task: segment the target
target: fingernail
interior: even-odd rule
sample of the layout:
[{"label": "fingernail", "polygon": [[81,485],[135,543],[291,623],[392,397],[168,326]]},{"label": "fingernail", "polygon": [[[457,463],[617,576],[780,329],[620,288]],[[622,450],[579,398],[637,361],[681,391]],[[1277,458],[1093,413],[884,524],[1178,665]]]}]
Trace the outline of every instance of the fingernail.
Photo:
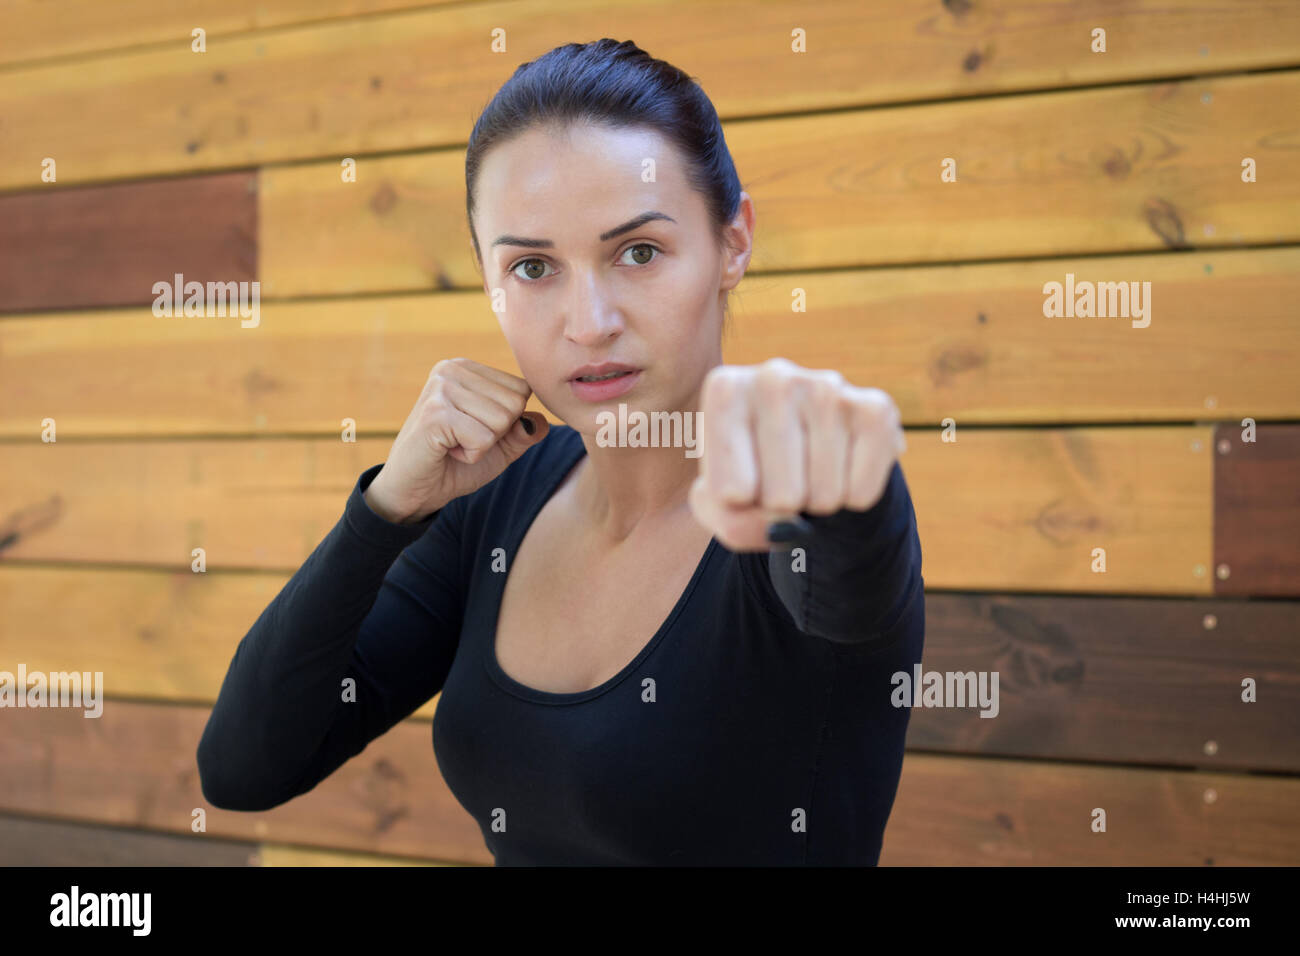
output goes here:
[{"label": "fingernail", "polygon": [[519,421],[528,435],[533,435],[535,431],[535,426],[531,419],[522,416]]},{"label": "fingernail", "polygon": [[791,519],[778,521],[769,524],[767,531],[768,541],[773,544],[781,544],[793,542],[812,534],[812,526],[800,516],[796,516]]}]

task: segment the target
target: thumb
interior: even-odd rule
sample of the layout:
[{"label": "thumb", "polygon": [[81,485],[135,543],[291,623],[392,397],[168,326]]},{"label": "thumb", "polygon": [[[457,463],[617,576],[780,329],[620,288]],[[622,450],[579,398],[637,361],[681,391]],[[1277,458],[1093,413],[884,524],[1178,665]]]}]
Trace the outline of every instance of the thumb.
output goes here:
[{"label": "thumb", "polygon": [[688,493],[688,502],[697,521],[712,532],[714,537],[728,549],[735,552],[746,551],[765,551],[775,547],[785,549],[785,542],[768,539],[769,530],[774,522],[788,521],[798,527],[801,519],[792,520],[789,516],[757,506],[732,506],[709,493],[706,478],[700,476],[695,479]]},{"label": "thumb", "polygon": [[[501,440],[500,445],[509,462],[513,462],[531,447],[544,439],[549,431],[549,423],[544,414],[539,412],[524,412],[520,419],[516,422]],[[528,421],[532,426],[532,434],[529,434],[523,421]]]}]

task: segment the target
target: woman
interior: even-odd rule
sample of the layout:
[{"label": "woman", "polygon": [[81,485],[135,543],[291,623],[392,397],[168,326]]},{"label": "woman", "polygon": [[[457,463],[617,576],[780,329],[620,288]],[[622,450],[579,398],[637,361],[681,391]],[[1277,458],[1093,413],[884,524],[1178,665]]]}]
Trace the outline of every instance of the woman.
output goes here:
[{"label": "woman", "polygon": [[[519,68],[477,120],[466,154],[467,207],[474,257],[523,378],[463,358],[437,362],[385,462],[362,472],[339,521],[241,641],[197,752],[204,796],[218,808],[261,811],[302,794],[441,690],[432,730],[436,759],[449,787],[478,823],[497,864],[876,864],[900,774],[908,711],[891,705],[892,675],[920,662],[925,604],[915,517],[897,458],[904,444],[897,409],[887,395],[780,359],[750,367],[722,366],[720,340],[728,296],[749,264],[755,210],[738,182],[714,107],[692,79],[626,41],[564,45]],[[647,447],[606,426],[613,417],[662,412],[700,422],[703,457],[687,447]],[[532,392],[565,426],[523,409]]]}]

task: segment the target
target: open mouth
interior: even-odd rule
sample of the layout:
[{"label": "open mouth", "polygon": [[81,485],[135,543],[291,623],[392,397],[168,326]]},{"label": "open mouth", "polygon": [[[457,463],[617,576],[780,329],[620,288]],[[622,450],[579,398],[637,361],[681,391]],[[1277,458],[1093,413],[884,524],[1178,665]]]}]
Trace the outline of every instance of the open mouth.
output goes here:
[{"label": "open mouth", "polygon": [[605,381],[633,374],[633,370],[625,370],[621,371],[616,371],[601,375],[590,375],[577,377],[575,381],[588,383]]}]

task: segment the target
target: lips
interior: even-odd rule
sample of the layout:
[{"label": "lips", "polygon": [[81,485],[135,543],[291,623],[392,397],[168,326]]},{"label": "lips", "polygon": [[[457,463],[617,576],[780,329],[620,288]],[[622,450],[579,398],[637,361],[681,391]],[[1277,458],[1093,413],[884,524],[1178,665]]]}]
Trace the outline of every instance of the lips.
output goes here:
[{"label": "lips", "polygon": [[641,370],[619,363],[604,363],[599,365],[584,366],[575,370],[568,383],[575,397],[585,402],[596,403],[606,402],[627,394],[635,388],[641,377]]},{"label": "lips", "polygon": [[621,363],[604,363],[597,365],[586,365],[574,370],[569,377],[569,382],[577,381],[585,383],[593,383],[603,381],[612,381],[622,376],[636,372],[637,368]]}]

